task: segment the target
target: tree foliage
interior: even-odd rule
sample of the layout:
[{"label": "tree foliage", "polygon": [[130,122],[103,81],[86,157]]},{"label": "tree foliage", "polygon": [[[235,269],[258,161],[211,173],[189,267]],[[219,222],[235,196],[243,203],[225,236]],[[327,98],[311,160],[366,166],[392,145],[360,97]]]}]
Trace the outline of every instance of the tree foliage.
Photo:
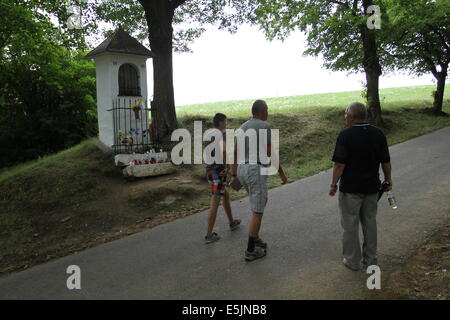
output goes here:
[{"label": "tree foliage", "polygon": [[2,16],[0,27],[2,31],[0,53],[0,167],[12,165],[16,162],[32,159],[71,146],[96,133],[97,129],[95,97],[95,68],[92,62],[83,59],[84,52],[72,50],[64,45],[66,37],[42,14],[25,6],[10,5],[9,1],[0,1]]},{"label": "tree foliage", "polygon": [[[370,15],[366,13],[361,0],[344,0],[340,1],[324,0],[258,0],[260,4],[256,10],[254,22],[261,26],[268,39],[278,39],[285,40],[294,30],[300,30],[306,33],[307,39],[307,49],[303,54],[314,56],[324,56],[324,66],[330,70],[337,71],[364,72],[363,59],[363,43],[361,39],[361,28],[367,28],[367,20]],[[384,44],[385,16],[381,14],[383,28],[376,30],[377,36],[376,40],[379,47]],[[375,0],[373,4],[379,5],[384,12],[383,4]],[[380,62],[386,58],[380,53]]]},{"label": "tree foliage", "polygon": [[[214,25],[223,30],[227,30],[234,33],[240,24],[251,21],[254,11],[257,7],[257,3],[253,1],[225,0],[189,0],[185,1],[178,1],[179,5],[174,9],[173,24],[173,48],[175,52],[191,52],[190,46],[194,40],[200,37],[205,30],[205,25]],[[114,29],[121,25],[126,30],[132,33],[137,38],[141,40],[146,40],[153,36],[149,32],[145,14],[144,8],[137,0],[104,0],[99,3],[93,5],[97,17],[100,21],[111,23]],[[105,35],[109,35],[113,30],[107,30]]]},{"label": "tree foliage", "polygon": [[431,72],[438,82],[435,94],[434,107],[434,112],[439,115],[442,111],[442,105],[446,79],[450,62],[450,1],[442,0],[431,1],[427,0],[385,0],[388,15],[390,19],[391,29],[395,31],[389,34],[389,42],[386,46],[385,50],[390,58],[386,63],[393,68],[401,70],[407,70],[414,74],[419,75]]},{"label": "tree foliage", "polygon": [[[384,34],[387,29],[383,27],[378,30],[368,27],[368,19],[371,14],[369,10],[374,4],[380,8],[382,13],[384,9],[382,1],[373,0],[258,0],[259,5],[255,12],[253,23],[260,25],[269,39],[277,38],[284,39],[294,30],[301,30],[307,34],[307,49],[303,54],[323,57],[325,67],[334,71],[365,72],[366,78],[367,98],[371,120],[377,124],[382,122],[380,101],[378,91],[378,80],[382,72],[381,65],[386,57],[379,48],[383,45]],[[383,13],[379,19],[385,19]]]}]

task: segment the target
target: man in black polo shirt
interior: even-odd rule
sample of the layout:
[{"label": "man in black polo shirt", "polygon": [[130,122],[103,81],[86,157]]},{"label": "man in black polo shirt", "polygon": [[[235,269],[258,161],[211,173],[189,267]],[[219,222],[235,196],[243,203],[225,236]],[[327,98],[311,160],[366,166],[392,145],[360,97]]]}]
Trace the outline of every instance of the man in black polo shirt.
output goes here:
[{"label": "man in black polo shirt", "polygon": [[[339,206],[341,217],[341,224],[343,228],[343,262],[346,267],[356,271],[371,265],[377,265],[377,226],[376,219],[378,194],[381,184],[379,176],[379,168],[381,163],[384,176],[384,182],[389,184],[388,189],[392,189],[390,157],[386,138],[382,131],[376,127],[366,123],[367,112],[365,106],[360,103],[351,103],[347,108],[345,114],[345,120],[348,127],[339,134],[332,160],[334,163],[332,181],[330,188],[329,195],[334,196],[338,188],[337,184],[339,180]],[[359,223],[361,223],[364,239],[362,247],[362,255],[359,237]]]}]

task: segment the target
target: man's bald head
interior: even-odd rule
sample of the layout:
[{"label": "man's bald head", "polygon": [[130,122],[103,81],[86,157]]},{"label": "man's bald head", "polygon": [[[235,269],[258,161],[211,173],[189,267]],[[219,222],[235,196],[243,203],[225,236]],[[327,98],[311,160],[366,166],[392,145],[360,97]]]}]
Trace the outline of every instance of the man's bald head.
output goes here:
[{"label": "man's bald head", "polygon": [[355,120],[365,121],[367,117],[367,110],[364,104],[358,102],[354,102],[350,104],[349,104],[346,110],[346,113],[351,115]]}]

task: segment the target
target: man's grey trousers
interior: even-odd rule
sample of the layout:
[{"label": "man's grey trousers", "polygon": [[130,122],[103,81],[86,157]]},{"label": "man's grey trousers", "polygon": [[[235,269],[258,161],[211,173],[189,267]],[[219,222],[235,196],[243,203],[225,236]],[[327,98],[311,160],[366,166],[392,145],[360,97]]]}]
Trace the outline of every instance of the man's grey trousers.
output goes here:
[{"label": "man's grey trousers", "polygon": [[[343,228],[343,256],[350,265],[356,268],[361,268],[361,263],[367,266],[372,265],[377,265],[377,224],[376,220],[378,197],[377,193],[371,194],[349,193],[339,192],[339,206],[341,217],[341,224]],[[361,223],[364,238],[361,253],[361,246],[359,236],[359,224]]]}]

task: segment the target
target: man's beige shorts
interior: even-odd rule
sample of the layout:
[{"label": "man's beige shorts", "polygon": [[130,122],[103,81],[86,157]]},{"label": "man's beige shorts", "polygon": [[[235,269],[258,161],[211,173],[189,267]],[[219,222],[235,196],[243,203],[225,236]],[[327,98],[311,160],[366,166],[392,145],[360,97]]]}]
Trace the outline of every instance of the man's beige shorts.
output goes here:
[{"label": "man's beige shorts", "polygon": [[238,173],[237,171],[238,178],[249,195],[250,205],[252,212],[263,213],[265,207],[267,203],[268,196],[267,179],[267,175],[261,175],[261,170],[262,166],[258,164],[240,164],[238,167]]}]

